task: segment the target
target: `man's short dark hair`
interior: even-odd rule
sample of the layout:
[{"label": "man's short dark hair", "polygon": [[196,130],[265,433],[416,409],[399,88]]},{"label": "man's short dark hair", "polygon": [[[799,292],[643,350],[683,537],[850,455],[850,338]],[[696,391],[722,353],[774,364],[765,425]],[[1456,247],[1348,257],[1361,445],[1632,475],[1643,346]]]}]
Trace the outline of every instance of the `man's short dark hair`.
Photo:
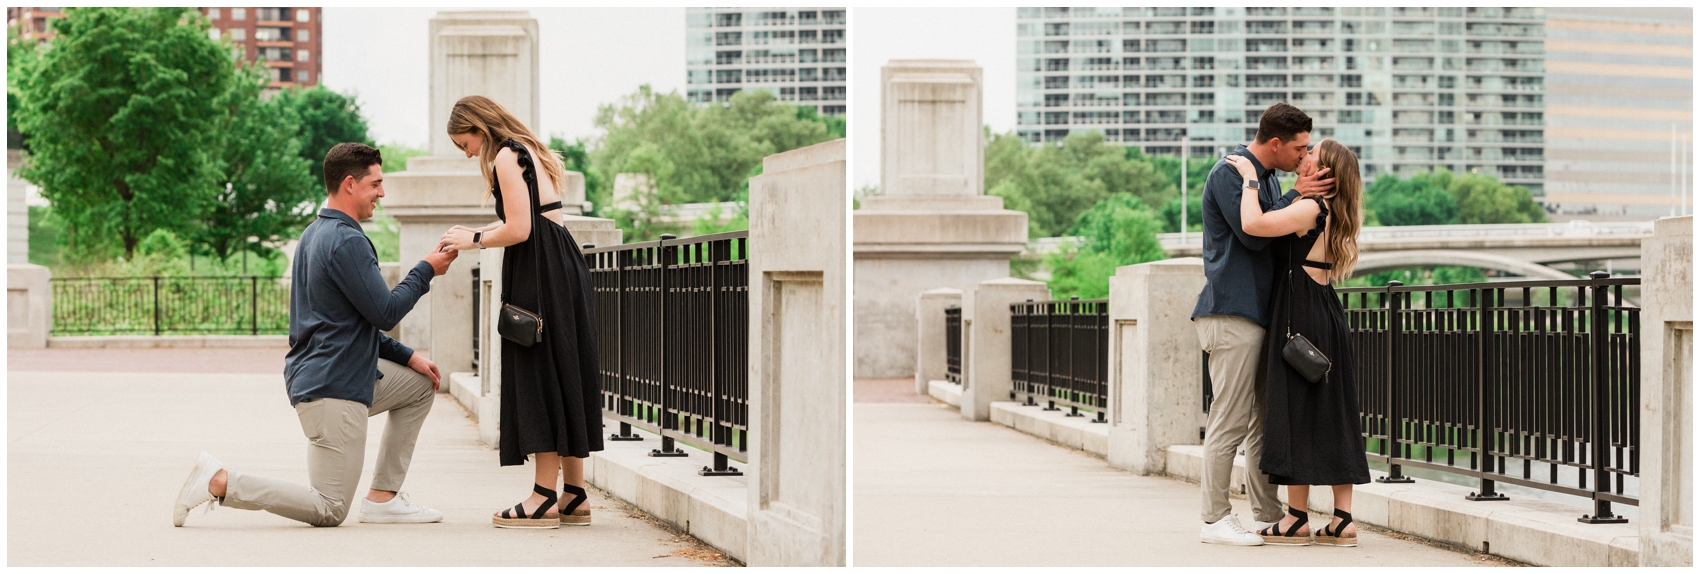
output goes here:
[{"label": "man's short dark hair", "polygon": [[357,180],[367,176],[371,165],[382,165],[381,153],[378,149],[359,143],[339,143],[327,152],[323,166],[324,180],[328,194],[334,194],[345,177],[352,176]]},{"label": "man's short dark hair", "polygon": [[1273,138],[1278,138],[1285,142],[1291,141],[1299,133],[1304,133],[1312,131],[1313,119],[1299,109],[1283,102],[1274,104],[1266,109],[1261,116],[1255,140],[1256,144],[1262,144]]}]

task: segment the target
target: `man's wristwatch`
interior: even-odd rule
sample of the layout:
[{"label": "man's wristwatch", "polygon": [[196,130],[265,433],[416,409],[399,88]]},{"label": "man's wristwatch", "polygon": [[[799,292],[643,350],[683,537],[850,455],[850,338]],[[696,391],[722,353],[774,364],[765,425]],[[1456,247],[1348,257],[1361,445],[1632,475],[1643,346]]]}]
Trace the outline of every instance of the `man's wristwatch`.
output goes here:
[{"label": "man's wristwatch", "polygon": [[477,230],[474,234],[472,241],[479,249],[484,249],[484,247],[481,243],[481,238],[482,232]]},{"label": "man's wristwatch", "polygon": [[1260,182],[1255,179],[1247,179],[1244,184],[1244,188],[1255,190],[1260,190]]}]

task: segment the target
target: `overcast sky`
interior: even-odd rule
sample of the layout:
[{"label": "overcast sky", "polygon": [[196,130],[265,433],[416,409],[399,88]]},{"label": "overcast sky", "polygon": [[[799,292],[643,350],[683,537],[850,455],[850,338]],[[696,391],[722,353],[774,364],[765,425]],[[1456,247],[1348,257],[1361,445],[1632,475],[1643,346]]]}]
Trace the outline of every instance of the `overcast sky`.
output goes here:
[{"label": "overcast sky", "polygon": [[1015,33],[1016,8],[853,8],[851,14],[852,102],[851,115],[854,162],[853,189],[879,184],[880,68],[892,59],[967,59],[976,61],[983,69],[983,121],[997,132],[1011,131],[1015,126]]},{"label": "overcast sky", "polygon": [[[541,126],[530,126],[541,136],[560,135],[570,139],[594,135],[592,124],[597,105],[609,103],[647,83],[660,92],[685,91],[685,21],[683,8],[522,8],[538,20],[540,72]],[[454,8],[389,8],[375,9],[325,8],[323,25],[324,53],[323,83],[327,88],[356,95],[369,124],[369,135],[379,143],[398,143],[425,148],[431,130],[443,127],[428,125],[429,20],[440,11]]]}]

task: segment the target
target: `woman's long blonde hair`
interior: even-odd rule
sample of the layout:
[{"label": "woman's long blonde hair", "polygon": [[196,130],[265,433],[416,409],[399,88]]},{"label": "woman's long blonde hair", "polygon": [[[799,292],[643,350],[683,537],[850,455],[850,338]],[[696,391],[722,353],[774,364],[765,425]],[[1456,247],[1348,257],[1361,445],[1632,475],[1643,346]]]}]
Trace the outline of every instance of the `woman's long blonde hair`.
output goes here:
[{"label": "woman's long blonde hair", "polygon": [[522,123],[503,106],[487,97],[473,95],[461,98],[454,106],[450,114],[447,129],[448,135],[476,134],[484,138],[479,163],[483,175],[491,186],[491,194],[495,191],[496,177],[493,171],[493,163],[504,142],[510,138],[521,143],[531,150],[536,167],[546,173],[559,195],[563,192],[558,188],[564,179],[565,168],[559,154],[545,145]]},{"label": "woman's long blonde hair", "polygon": [[1335,178],[1334,190],[1324,195],[1331,215],[1332,225],[1326,238],[1327,252],[1325,257],[1332,266],[1328,276],[1331,282],[1344,280],[1350,277],[1358,259],[1359,252],[1357,238],[1363,219],[1363,183],[1360,175],[1358,159],[1350,149],[1332,138],[1326,138],[1318,144],[1318,168],[1332,168],[1327,176]]}]

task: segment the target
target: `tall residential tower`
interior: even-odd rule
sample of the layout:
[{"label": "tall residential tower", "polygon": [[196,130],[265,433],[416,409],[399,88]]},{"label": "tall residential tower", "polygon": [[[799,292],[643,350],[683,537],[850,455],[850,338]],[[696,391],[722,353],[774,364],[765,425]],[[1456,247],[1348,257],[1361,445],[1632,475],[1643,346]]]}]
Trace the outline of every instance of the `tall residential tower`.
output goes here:
[{"label": "tall residential tower", "polygon": [[768,88],[782,101],[815,106],[822,115],[842,115],[846,112],[847,57],[845,8],[687,8],[687,99],[697,103],[724,101],[741,89]]},{"label": "tall residential tower", "polygon": [[1141,7],[1137,8],[1018,8],[1018,131],[1029,142],[1055,141],[1074,131],[1102,130],[1111,141],[1140,146],[1148,154],[1179,154],[1183,136],[1190,136],[1190,157],[1213,156],[1254,137],[1261,111],[1275,102],[1288,102],[1316,119],[1316,136],[1334,137],[1358,153],[1366,179],[1390,172],[1402,177],[1444,166],[1455,171],[1477,171],[1529,188],[1540,199],[1544,183],[1543,11],[1537,8],[1326,8]]}]

